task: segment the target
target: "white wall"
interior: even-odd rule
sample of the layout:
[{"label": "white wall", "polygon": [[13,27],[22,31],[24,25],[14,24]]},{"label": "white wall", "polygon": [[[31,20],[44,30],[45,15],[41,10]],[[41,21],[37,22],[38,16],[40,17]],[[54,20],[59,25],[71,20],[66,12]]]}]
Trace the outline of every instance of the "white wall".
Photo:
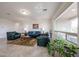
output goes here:
[{"label": "white wall", "polygon": [[6,32],[12,31],[16,31],[21,32],[22,30],[21,26],[20,25],[22,24],[18,23],[18,24],[15,22],[9,21],[11,20],[4,19],[0,19],[0,38],[6,38]]},{"label": "white wall", "polygon": [[23,32],[24,32],[24,28],[26,28],[28,31],[33,30],[34,30],[32,27],[33,24],[39,24],[39,29],[36,30],[41,30],[41,28],[44,29],[44,32],[49,32],[51,27],[50,26],[51,22],[50,24],[50,20],[32,20],[34,19],[30,20],[26,20],[26,21],[22,23],[16,22],[14,22],[10,20],[4,19],[0,19],[0,38],[6,38],[6,32],[12,31]]},{"label": "white wall", "polygon": [[34,30],[32,27],[33,24],[39,24],[39,29],[36,30],[39,30],[44,29],[44,32],[46,32],[50,31],[50,20],[35,20],[31,19],[33,20],[28,20],[23,23],[24,25],[24,29],[26,26],[27,30],[27,31]]}]

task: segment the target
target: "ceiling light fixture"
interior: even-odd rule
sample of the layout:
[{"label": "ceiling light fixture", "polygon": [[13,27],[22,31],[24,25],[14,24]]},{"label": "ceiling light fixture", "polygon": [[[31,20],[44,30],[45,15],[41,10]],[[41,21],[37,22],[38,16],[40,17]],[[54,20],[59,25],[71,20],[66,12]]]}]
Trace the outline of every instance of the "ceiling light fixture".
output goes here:
[{"label": "ceiling light fixture", "polygon": [[31,13],[29,11],[25,9],[21,9],[20,12],[21,14],[25,15],[29,15]]}]

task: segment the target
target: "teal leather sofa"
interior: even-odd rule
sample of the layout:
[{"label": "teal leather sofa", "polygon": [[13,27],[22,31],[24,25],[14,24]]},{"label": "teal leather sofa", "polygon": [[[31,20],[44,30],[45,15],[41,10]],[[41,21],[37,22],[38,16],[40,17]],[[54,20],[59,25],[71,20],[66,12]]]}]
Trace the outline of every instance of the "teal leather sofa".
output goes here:
[{"label": "teal leather sofa", "polygon": [[41,35],[41,32],[39,31],[30,31],[28,32],[28,36],[29,36],[33,38],[35,38]]},{"label": "teal leather sofa", "polygon": [[19,38],[20,38],[21,34],[16,32],[16,31],[12,32],[7,32],[7,40],[15,40]]}]

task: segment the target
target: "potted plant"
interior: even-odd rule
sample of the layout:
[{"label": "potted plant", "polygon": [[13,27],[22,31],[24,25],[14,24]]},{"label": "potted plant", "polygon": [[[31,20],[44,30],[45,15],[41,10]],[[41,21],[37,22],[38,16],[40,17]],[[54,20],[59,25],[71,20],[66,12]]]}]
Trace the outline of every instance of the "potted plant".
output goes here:
[{"label": "potted plant", "polygon": [[59,56],[67,57],[71,57],[76,55],[77,53],[77,49],[79,49],[76,44],[75,46],[74,44],[67,41],[63,39],[57,39],[55,40],[54,40],[48,43],[47,47],[48,49],[48,53],[53,56],[56,56],[54,55],[59,54]]}]

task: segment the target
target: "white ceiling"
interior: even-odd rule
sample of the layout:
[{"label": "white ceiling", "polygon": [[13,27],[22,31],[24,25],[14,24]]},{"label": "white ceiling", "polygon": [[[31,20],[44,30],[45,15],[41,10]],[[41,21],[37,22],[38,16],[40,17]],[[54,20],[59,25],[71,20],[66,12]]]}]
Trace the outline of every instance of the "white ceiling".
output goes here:
[{"label": "white ceiling", "polygon": [[[10,20],[19,21],[31,20],[35,20],[40,19],[40,20],[49,19],[56,13],[58,6],[59,8],[62,3],[60,2],[0,2],[0,18],[5,18]],[[29,11],[30,11],[30,15],[23,15],[19,12],[20,10],[21,9],[25,9]],[[47,11],[43,11],[43,9],[47,9]]]},{"label": "white ceiling", "polygon": [[76,2],[72,4],[60,15],[57,19],[60,20],[67,20],[71,19],[75,17],[77,17],[77,3]]}]

